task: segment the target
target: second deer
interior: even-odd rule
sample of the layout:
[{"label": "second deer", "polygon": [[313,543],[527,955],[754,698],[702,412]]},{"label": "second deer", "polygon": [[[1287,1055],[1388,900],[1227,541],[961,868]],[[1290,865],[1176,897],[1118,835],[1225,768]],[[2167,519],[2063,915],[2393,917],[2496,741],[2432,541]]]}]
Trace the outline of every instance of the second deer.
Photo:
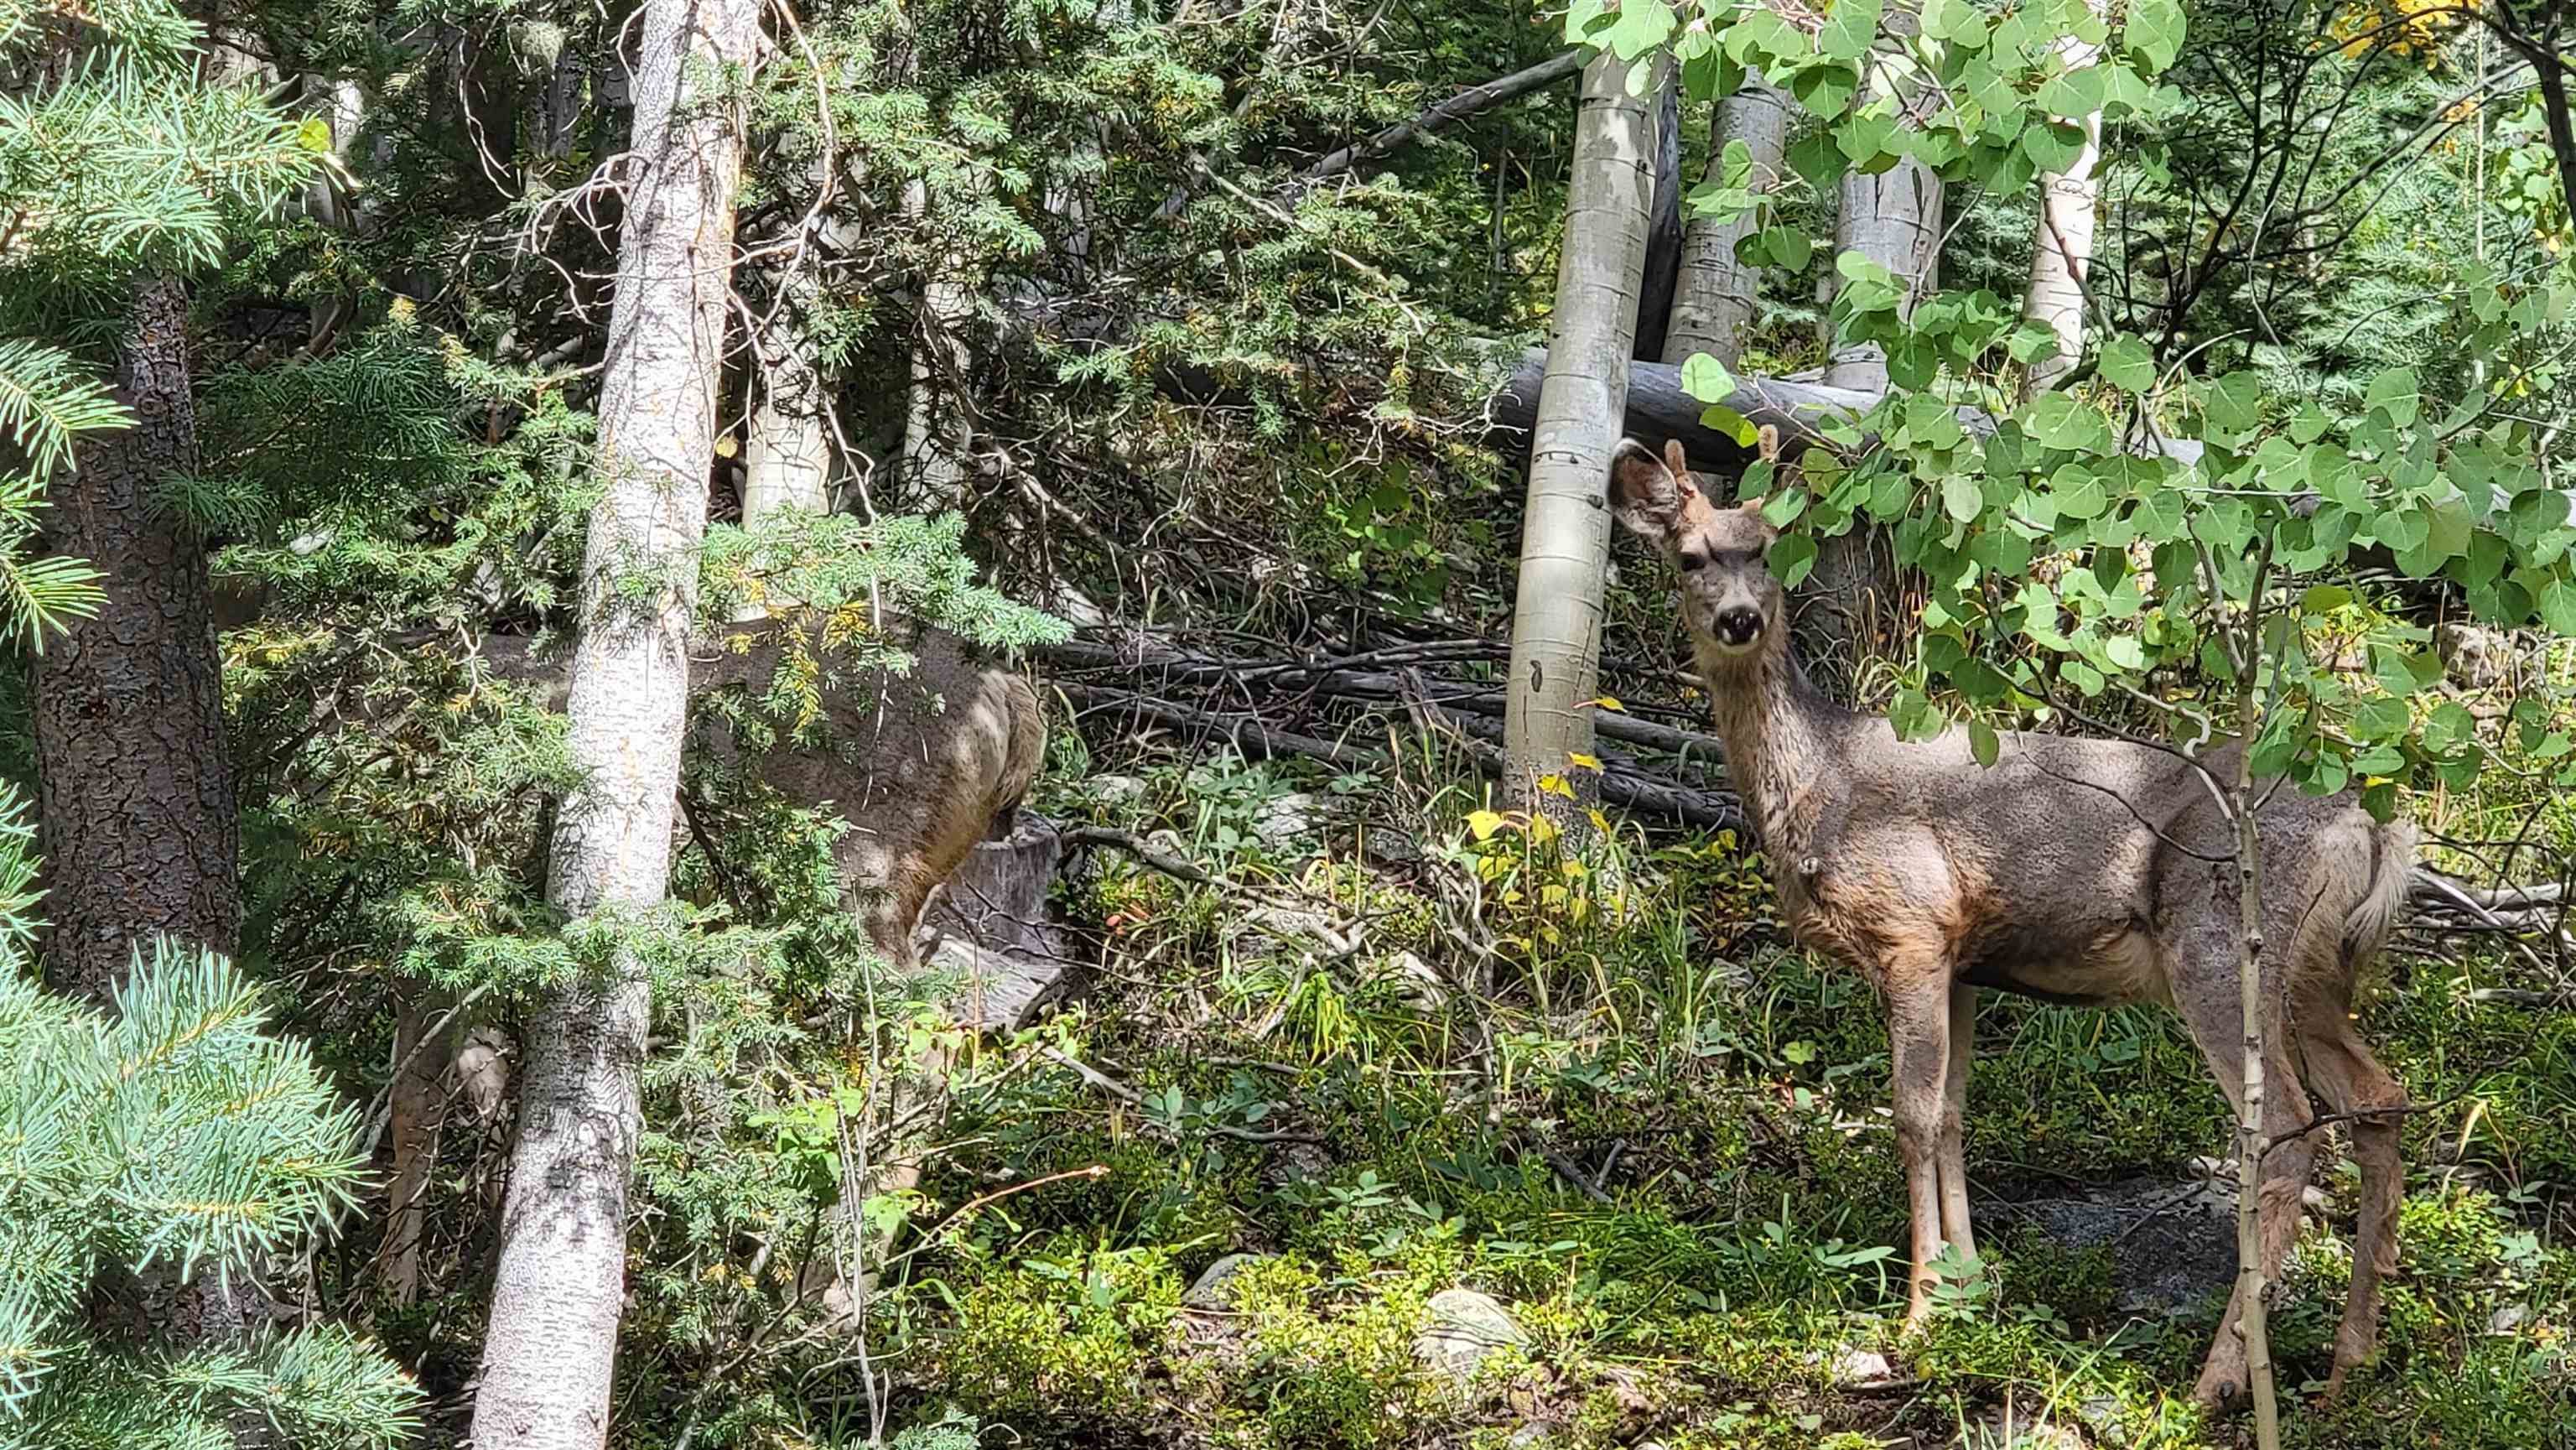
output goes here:
[{"label": "second deer", "polygon": [[[1979,766],[1963,733],[1905,744],[1884,719],[1837,708],[1810,684],[1790,651],[1782,589],[1765,560],[1775,536],[1754,502],[1720,506],[1696,485],[1677,444],[1662,459],[1630,439],[1612,459],[1607,502],[1620,523],[1652,542],[1678,571],[1680,601],[1734,782],[1759,827],[1785,923],[1795,938],[1868,976],[1883,999],[1891,1041],[1894,1117],[1912,1214],[1909,1329],[1928,1318],[1934,1263],[1945,1243],[1973,1253],[1962,1129],[1979,987],[2078,1004],[2160,1002],[2178,1011],[2231,1100],[2244,1093],[2234,829],[2190,762],[2145,744],[2007,732],[1992,766]],[[2258,814],[2265,940],[2285,947],[2266,956],[2267,1142],[2259,1209],[2261,1253],[2269,1280],[2294,1236],[2314,1150],[2305,1084],[2350,1124],[2362,1187],[2350,1293],[2335,1344],[2333,1385],[2372,1354],[2380,1280],[2395,1267],[2403,1090],[2355,1032],[2355,979],[2393,931],[2412,867],[2412,829],[2374,821],[2349,793],[2315,798],[2292,789],[2267,792]],[[2222,1406],[2246,1390],[2246,1351],[2231,1301],[2196,1387],[2202,1404]],[[2238,745],[2209,750],[2204,767],[2225,779]]]}]

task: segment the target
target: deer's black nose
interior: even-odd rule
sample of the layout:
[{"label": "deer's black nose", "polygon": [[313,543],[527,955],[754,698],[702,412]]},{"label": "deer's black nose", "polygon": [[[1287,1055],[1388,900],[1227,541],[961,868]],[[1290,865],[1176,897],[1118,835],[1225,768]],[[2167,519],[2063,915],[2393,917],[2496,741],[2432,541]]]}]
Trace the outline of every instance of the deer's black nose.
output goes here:
[{"label": "deer's black nose", "polygon": [[1731,645],[1742,645],[1752,642],[1762,629],[1763,619],[1759,610],[1740,606],[1721,611],[1716,621],[1716,633],[1721,642]]}]

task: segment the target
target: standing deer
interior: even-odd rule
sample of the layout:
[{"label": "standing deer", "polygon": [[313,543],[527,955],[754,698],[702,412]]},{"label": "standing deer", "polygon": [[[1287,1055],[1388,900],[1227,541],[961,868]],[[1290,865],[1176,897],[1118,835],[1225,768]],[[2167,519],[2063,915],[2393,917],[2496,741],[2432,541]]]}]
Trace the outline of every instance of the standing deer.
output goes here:
[{"label": "standing deer", "polygon": [[[1607,503],[1620,523],[1655,544],[1678,572],[1682,607],[1733,779],[1757,822],[1785,922],[1796,941],[1836,957],[1873,981],[1883,999],[1891,1039],[1894,1115],[1912,1214],[1909,1331],[1928,1318],[1931,1264],[1946,1243],[1973,1253],[1962,1131],[1978,987],[2066,1003],[2161,1002],[2177,1010],[2240,1112],[2243,1087],[2235,831],[2198,770],[2172,753],[2133,743],[2007,732],[1993,766],[1980,767],[1963,732],[1905,744],[1882,718],[1839,709],[1809,684],[1789,650],[1782,589],[1765,562],[1775,535],[1753,501],[1720,507],[1696,486],[1677,443],[1661,458],[1629,439],[1612,459]],[[2362,1196],[2347,1309],[2336,1339],[2332,1387],[2374,1349],[2379,1283],[2394,1267],[2402,1174],[2397,1120],[2406,1096],[2354,1030],[2355,979],[2393,931],[2412,865],[2412,830],[2374,822],[2349,793],[2326,797],[2268,791],[2258,812],[2265,940],[2285,948],[2266,955],[2268,1137],[2258,1228],[2267,1281],[2293,1239],[2312,1160],[2311,1111],[2292,1064],[2334,1112],[2350,1114]],[[2196,1398],[2215,1409],[2245,1390],[2246,1352],[2231,1301],[2197,1385]],[[2232,742],[2202,757],[2215,777],[2233,770]]]}]

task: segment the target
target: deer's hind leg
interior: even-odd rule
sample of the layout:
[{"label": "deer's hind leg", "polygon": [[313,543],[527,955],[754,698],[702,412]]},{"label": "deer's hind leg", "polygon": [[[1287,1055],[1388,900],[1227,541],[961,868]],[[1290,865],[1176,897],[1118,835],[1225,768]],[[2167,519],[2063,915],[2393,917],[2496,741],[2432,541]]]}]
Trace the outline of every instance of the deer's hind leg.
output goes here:
[{"label": "deer's hind leg", "polygon": [[2404,1185],[2398,1112],[2407,1102],[2405,1091],[2360,1038],[2351,1016],[2348,983],[2302,992],[2295,1010],[2297,1039],[2308,1077],[2331,1111],[2344,1114],[2382,1114],[2355,1118],[2349,1127],[2361,1178],[2361,1199],[2353,1247],[2353,1273],[2345,1313],[2337,1335],[2327,1394],[2338,1392],[2346,1375],[2368,1360],[2376,1347],[2380,1284],[2394,1271],[2397,1251],[2397,1219]]},{"label": "deer's hind leg", "polygon": [[[2209,941],[2188,966],[2177,962],[2174,1001],[2241,1123],[2244,1113],[2244,1053],[2236,947],[2232,939]],[[2266,1285],[2274,1282],[2298,1228],[2302,1196],[2312,1168],[2313,1148],[2308,1137],[2295,1135],[2264,1156],[2257,1204],[2259,1257]],[[2248,1389],[2247,1347],[2241,1331],[2242,1279],[2227,1306],[2195,1390],[2195,1399],[2205,1407],[2219,1409],[2241,1399]],[[2293,1070],[2276,1012],[2265,1030],[2265,1087],[2261,1130],[2269,1142],[2309,1124],[2310,1106]]]},{"label": "deer's hind leg", "polygon": [[1968,1186],[1964,1168],[1964,1119],[1975,1034],[1976,987],[1956,981],[1950,987],[1944,1104],[1939,1134],[1938,1172],[1943,1237],[1965,1256],[1976,1253],[1969,1213]]}]

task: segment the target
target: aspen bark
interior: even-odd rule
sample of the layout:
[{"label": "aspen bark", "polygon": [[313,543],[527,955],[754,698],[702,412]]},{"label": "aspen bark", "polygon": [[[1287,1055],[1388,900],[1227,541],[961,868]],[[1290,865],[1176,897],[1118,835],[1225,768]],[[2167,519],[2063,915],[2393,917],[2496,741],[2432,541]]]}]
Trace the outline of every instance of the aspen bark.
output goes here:
[{"label": "aspen bark", "polygon": [[[963,506],[969,475],[966,457],[970,443],[961,415],[943,393],[964,381],[969,360],[963,330],[973,312],[972,296],[958,276],[959,260],[943,253],[922,277],[916,339],[911,358],[904,451],[905,470],[926,511],[952,510]],[[928,200],[926,184],[915,179],[904,194],[906,217],[927,225]]]},{"label": "aspen bark", "polygon": [[[2280,1442],[2275,1376],[2268,1338],[2265,1259],[2261,1215],[2267,1115],[2266,1036],[2263,1008],[2263,963],[2266,945],[2262,922],[2259,836],[2252,766],[2255,739],[2259,738],[2257,665],[2263,646],[2259,611],[2265,570],[2258,567],[2244,626],[2244,648],[2238,671],[2238,722],[2243,744],[2226,794],[2236,830],[2235,846],[2240,915],[2239,985],[2243,1059],[2243,1090],[2239,1128],[2237,1233],[2239,1260],[2237,1331],[2245,1342],[2248,1387],[2255,1412],[2258,1450],[2278,1450]],[[2288,1212],[2298,1213],[2298,1198],[2292,1196]]]},{"label": "aspen bark", "polygon": [[[2022,313],[2025,320],[2048,327],[2058,339],[2057,355],[2034,362],[2024,380],[2025,399],[2048,390],[2077,364],[2084,340],[2084,284],[2093,252],[2097,218],[2099,146],[2102,118],[2098,111],[2079,119],[2085,133],[2082,149],[2067,171],[2043,177],[2039,217],[2035,226],[2031,270]],[[2099,47],[2068,36],[2060,41],[2058,50],[2068,70],[2092,64]]]},{"label": "aspen bark", "polygon": [[[634,150],[601,395],[599,461],[606,491],[591,516],[581,583],[582,624],[569,686],[569,749],[585,778],[562,802],[551,847],[548,898],[569,919],[625,932],[665,899],[688,686],[686,640],[695,598],[695,549],[703,535],[731,277],[740,134],[724,75],[753,61],[762,9],[754,0],[647,0],[634,83]],[[627,1196],[641,1120],[639,1075],[650,1003],[644,967],[632,945],[618,945],[611,963],[555,990],[527,1022],[521,1111],[472,1430],[478,1450],[598,1450],[606,1442],[618,1322],[624,1294]]]},{"label": "aspen bark", "polygon": [[[1736,245],[1758,227],[1758,214],[1750,213],[1729,223],[1695,216],[1686,225],[1680,276],[1662,356],[1664,362],[1678,365],[1699,352],[1713,356],[1731,371],[1739,365],[1745,335],[1755,313],[1761,270],[1737,260]],[[1738,92],[1718,102],[1712,124],[1707,182],[1720,179],[1727,143],[1741,139],[1751,154],[1751,183],[1756,190],[1769,190],[1781,174],[1785,152],[1790,100],[1756,71],[1748,71]]]},{"label": "aspen bark", "polygon": [[1604,51],[1584,69],[1569,206],[1547,360],[1535,421],[1516,598],[1506,722],[1506,798],[1516,804],[1568,817],[1572,802],[1536,789],[1539,777],[1562,772],[1582,791],[1594,777],[1569,765],[1569,754],[1591,751],[1593,734],[1589,711],[1578,707],[1595,692],[1610,522],[1603,491],[1625,404],[1651,196],[1654,138],[1652,105],[1626,92],[1627,63]]}]

